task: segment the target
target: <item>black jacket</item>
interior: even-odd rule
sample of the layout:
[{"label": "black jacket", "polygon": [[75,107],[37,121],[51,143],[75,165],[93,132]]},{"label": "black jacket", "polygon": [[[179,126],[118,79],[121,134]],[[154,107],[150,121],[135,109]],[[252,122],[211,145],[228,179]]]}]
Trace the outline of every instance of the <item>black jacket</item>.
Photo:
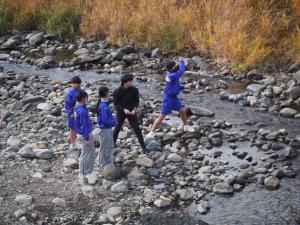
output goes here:
[{"label": "black jacket", "polygon": [[127,109],[131,111],[139,105],[139,92],[137,88],[132,86],[132,87],[125,89],[122,84],[121,86],[114,90],[113,96],[114,104],[118,112],[123,112],[124,109]]}]

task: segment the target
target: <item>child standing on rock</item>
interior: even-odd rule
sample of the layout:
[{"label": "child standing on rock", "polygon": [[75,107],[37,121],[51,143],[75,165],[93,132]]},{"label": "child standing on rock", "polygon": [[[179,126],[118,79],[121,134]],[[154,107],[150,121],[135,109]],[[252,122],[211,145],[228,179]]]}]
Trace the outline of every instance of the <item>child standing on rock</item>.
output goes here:
[{"label": "child standing on rock", "polygon": [[179,68],[174,61],[168,61],[166,64],[167,73],[166,74],[166,84],[162,101],[161,112],[159,117],[155,121],[151,129],[151,132],[146,137],[154,137],[155,131],[158,127],[160,123],[164,120],[166,116],[171,114],[173,110],[178,111],[180,115],[181,119],[183,123],[183,127],[185,131],[192,130],[192,128],[187,125],[187,119],[186,110],[185,106],[181,104],[180,99],[179,101],[178,96],[183,88],[180,83],[180,77],[184,74],[185,70],[185,64],[184,60],[181,56],[179,59]]},{"label": "child standing on rock", "polygon": [[114,147],[113,134],[112,127],[115,126],[116,122],[115,118],[113,117],[112,112],[107,101],[107,100],[109,96],[109,89],[106,87],[100,87],[99,90],[99,99],[98,108],[97,125],[100,130],[99,135],[100,143],[99,160],[99,164],[100,174],[102,174],[103,170],[104,167],[108,164],[114,163],[113,162],[113,153]]},{"label": "child standing on rock", "polygon": [[79,168],[80,172],[79,176],[79,180],[82,185],[86,184],[89,176],[93,173],[94,164],[95,160],[95,150],[93,142],[92,133],[93,127],[92,122],[89,116],[88,110],[86,106],[88,99],[88,95],[86,92],[82,92],[77,95],[77,103],[74,111],[75,117],[75,128],[77,133],[81,135],[80,139],[82,142],[82,147],[81,151]]},{"label": "child standing on rock", "polygon": [[71,144],[70,148],[73,149],[80,149],[80,145],[79,147],[76,143],[77,136],[74,123],[74,111],[76,103],[76,98],[78,94],[84,92],[84,90],[80,88],[81,83],[81,79],[77,76],[74,76],[69,83],[71,84],[71,88],[68,92],[65,101],[65,111],[68,115],[68,127],[70,130],[70,136]]}]

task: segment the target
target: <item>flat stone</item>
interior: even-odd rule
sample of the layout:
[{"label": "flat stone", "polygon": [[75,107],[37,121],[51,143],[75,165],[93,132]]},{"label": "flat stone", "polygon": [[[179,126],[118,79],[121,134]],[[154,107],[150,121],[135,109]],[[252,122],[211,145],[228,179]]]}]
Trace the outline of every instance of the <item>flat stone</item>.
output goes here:
[{"label": "flat stone", "polygon": [[279,112],[282,117],[285,117],[292,118],[297,114],[297,110],[289,108],[284,108],[279,111],[281,112]]},{"label": "flat stone", "polygon": [[11,55],[3,53],[1,54],[0,55],[0,60],[8,60],[10,56]]},{"label": "flat stone", "polygon": [[22,158],[35,158],[36,156],[34,152],[32,151],[32,147],[28,146],[25,146],[19,150],[18,153]]},{"label": "flat stone", "polygon": [[18,209],[18,210],[14,212],[14,214],[17,219],[25,215],[26,215],[26,211],[22,210],[23,209]]},{"label": "flat stone", "polygon": [[53,158],[54,154],[52,150],[50,149],[34,149],[33,151],[38,159],[43,159],[45,160]]},{"label": "flat stone", "polygon": [[117,192],[124,193],[128,192],[128,182],[126,181],[121,181],[111,186],[111,191],[113,192]]},{"label": "flat stone", "polygon": [[34,96],[36,97],[31,97],[21,100],[21,102],[24,106],[25,105],[29,103],[33,103],[44,102],[46,99],[42,96]]},{"label": "flat stone", "polygon": [[77,50],[72,54],[79,56],[82,55],[89,53],[89,50],[85,48],[82,48]]},{"label": "flat stone", "polygon": [[161,198],[154,201],[154,205],[160,208],[163,208],[171,205],[172,201],[170,199],[163,197],[159,197]]},{"label": "flat stone", "polygon": [[187,108],[189,109],[188,110],[192,113],[191,114],[198,116],[212,117],[216,114],[214,112],[210,111],[207,109],[199,107],[191,106]]}]

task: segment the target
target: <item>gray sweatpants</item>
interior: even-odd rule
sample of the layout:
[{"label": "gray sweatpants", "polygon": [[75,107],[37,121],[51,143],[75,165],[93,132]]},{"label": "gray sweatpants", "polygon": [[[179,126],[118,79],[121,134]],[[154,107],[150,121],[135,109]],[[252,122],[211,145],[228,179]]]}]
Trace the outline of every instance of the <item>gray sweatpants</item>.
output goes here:
[{"label": "gray sweatpants", "polygon": [[79,141],[80,141],[82,145],[82,149],[81,151],[79,167],[80,173],[82,175],[87,175],[93,172],[95,160],[95,151],[92,134],[90,134],[89,142],[86,144],[84,144],[84,138],[81,136],[80,135]]},{"label": "gray sweatpants", "polygon": [[108,164],[114,163],[113,162],[113,154],[114,148],[113,133],[112,128],[108,128],[110,129],[100,129],[99,134],[100,147],[99,156],[99,166],[100,170],[104,170],[102,169]]}]

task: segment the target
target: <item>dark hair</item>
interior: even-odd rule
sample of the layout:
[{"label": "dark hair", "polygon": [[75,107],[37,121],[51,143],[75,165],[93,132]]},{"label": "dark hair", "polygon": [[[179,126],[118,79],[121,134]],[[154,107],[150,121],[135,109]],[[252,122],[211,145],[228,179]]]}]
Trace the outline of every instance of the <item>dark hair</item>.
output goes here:
[{"label": "dark hair", "polygon": [[171,61],[167,61],[166,66],[167,71],[171,71],[169,72],[173,71],[173,69],[176,64],[174,61],[170,60]]},{"label": "dark hair", "polygon": [[100,87],[98,92],[100,99],[102,97],[106,97],[109,91],[109,89],[107,87],[103,86],[101,87]]},{"label": "dark hair", "polygon": [[88,98],[88,94],[85,92],[82,92],[78,93],[78,94],[76,98],[78,102],[81,102],[83,99]]},{"label": "dark hair", "polygon": [[81,80],[78,76],[74,76],[74,78],[73,76],[69,83],[70,83],[73,84],[71,83],[81,84],[82,81]]},{"label": "dark hair", "polygon": [[121,79],[121,84],[125,84],[126,82],[134,80],[133,79],[133,75],[129,74],[126,74],[122,76]]}]

